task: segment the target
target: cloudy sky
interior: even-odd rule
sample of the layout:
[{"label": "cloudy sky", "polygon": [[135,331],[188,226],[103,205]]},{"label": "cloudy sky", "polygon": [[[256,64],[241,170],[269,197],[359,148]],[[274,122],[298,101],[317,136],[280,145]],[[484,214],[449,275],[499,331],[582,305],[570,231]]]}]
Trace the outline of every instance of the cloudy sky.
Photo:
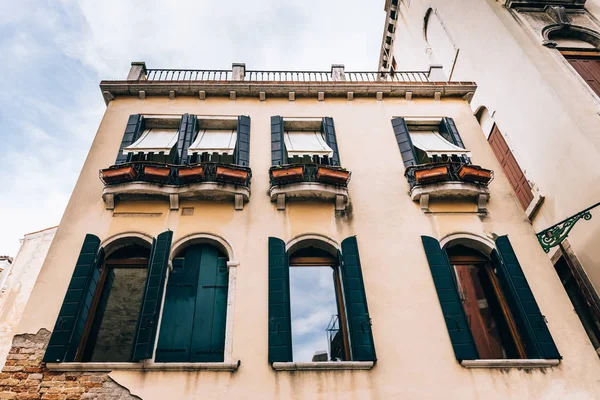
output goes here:
[{"label": "cloudy sky", "polygon": [[131,61],[145,61],[150,68],[180,68],[229,69],[232,62],[245,62],[248,69],[294,69],[329,70],[332,63],[345,63],[347,70],[376,70],[384,21],[383,0],[231,0],[227,2],[212,0],[0,0],[0,136],[3,148],[0,160],[0,254],[15,255],[23,234],[58,224],[105,108],[98,86],[100,79],[124,79]]}]

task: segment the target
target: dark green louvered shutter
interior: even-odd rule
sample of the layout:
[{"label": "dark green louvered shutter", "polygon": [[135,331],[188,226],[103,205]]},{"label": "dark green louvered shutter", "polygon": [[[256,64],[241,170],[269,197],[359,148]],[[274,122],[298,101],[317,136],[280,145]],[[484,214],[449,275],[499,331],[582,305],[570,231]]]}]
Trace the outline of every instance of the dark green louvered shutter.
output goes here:
[{"label": "dark green louvered shutter", "polygon": [[191,362],[224,362],[225,328],[228,281],[228,273],[225,259],[219,258],[218,250],[212,246],[203,246],[197,295],[191,346]]},{"label": "dark green louvered shutter", "polygon": [[478,358],[478,353],[467,320],[461,300],[457,290],[453,269],[448,259],[446,252],[442,250],[438,241],[432,237],[421,236],[424,249],[429,265],[448,331],[457,360],[472,360]]},{"label": "dark green louvered shutter", "polygon": [[404,118],[399,117],[392,119],[392,124],[397,143],[404,163],[405,168],[410,166],[417,165],[417,156],[410,136],[409,131]]},{"label": "dark green louvered shutter", "polygon": [[[461,137],[456,126],[455,122],[452,118],[446,117],[442,119],[439,130],[442,137],[451,143],[461,148],[465,149],[465,147]],[[470,164],[470,159],[466,156],[462,156],[463,161]]]},{"label": "dark green louvered shutter", "polygon": [[496,239],[497,252],[495,256],[499,258],[497,273],[507,300],[525,343],[528,359],[562,359],[547,326],[544,316],[542,315],[517,258],[509,240],[507,236],[501,236]]},{"label": "dark green louvered shutter", "polygon": [[169,274],[162,316],[160,332],[156,354],[155,362],[189,362],[190,356],[190,350],[198,285],[199,267],[202,254],[201,248],[194,247],[185,252],[185,258],[174,258],[173,263],[173,270]]},{"label": "dark green louvered shutter", "polygon": [[329,117],[322,118],[322,131],[324,135],[327,144],[333,151],[333,155],[331,159],[332,165],[336,166],[340,166],[340,160],[336,135],[333,119]]},{"label": "dark green louvered shutter", "polygon": [[242,166],[249,166],[250,142],[250,125],[251,121],[249,116],[238,116],[237,139],[235,151],[235,164]]},{"label": "dark green louvered shutter", "polygon": [[119,164],[124,163],[131,161],[132,154],[123,154],[123,149],[133,144],[140,136],[143,130],[143,120],[142,115],[130,115],[122,140],[117,157],[116,158],[115,164]]},{"label": "dark green louvered shutter", "polygon": [[134,344],[133,361],[137,361],[151,358],[154,346],[162,298],[172,239],[172,231],[160,233],[154,241],[149,262],[148,271],[144,294],[142,302]]},{"label": "dark green louvered shutter", "polygon": [[268,334],[269,350],[268,359],[269,363],[278,362],[291,362],[293,358],[292,351],[291,315],[290,304],[289,263],[284,241],[270,236],[268,243],[269,271],[269,321]]},{"label": "dark green louvered shutter", "polygon": [[367,301],[361,267],[356,237],[348,237],[342,243],[342,260],[341,269],[346,311],[348,321],[353,361],[376,361],[376,356],[371,327],[371,320],[369,315]]},{"label": "dark green louvered shutter", "polygon": [[286,153],[284,139],[284,133],[283,118],[280,116],[271,116],[271,142],[272,166],[281,165],[286,164]]},{"label": "dark green louvered shutter", "polygon": [[196,128],[196,123],[197,119],[195,115],[184,114],[181,120],[178,135],[176,154],[175,164],[188,164],[189,159],[188,152],[189,147],[195,138]]},{"label": "dark green louvered shutter", "polygon": [[83,330],[86,323],[94,294],[96,290],[99,276],[99,265],[102,261],[103,252],[97,253],[100,246],[100,240],[96,235],[87,234],[81,250],[70,282],[44,357],[43,362],[57,362],[74,361],[80,342]]}]

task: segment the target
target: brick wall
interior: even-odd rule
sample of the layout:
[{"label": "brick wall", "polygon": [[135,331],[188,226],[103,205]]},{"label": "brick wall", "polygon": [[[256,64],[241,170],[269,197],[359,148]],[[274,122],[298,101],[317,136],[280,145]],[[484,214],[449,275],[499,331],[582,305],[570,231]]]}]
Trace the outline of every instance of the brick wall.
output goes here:
[{"label": "brick wall", "polygon": [[67,400],[76,399],[131,400],[140,398],[132,395],[129,391],[112,380],[107,373],[63,372],[50,372],[41,361],[50,337],[50,331],[43,329],[36,334],[15,335],[5,365],[0,374],[0,400]]}]

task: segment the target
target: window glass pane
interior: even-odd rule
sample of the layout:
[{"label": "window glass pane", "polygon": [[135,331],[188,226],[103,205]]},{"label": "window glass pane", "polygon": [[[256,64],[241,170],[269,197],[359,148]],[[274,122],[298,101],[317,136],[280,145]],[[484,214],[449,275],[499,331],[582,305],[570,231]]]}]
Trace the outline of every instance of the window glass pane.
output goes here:
[{"label": "window glass pane", "polygon": [[[311,362],[315,356],[315,361],[329,361],[331,351],[329,343],[335,336],[337,327],[337,316],[338,312],[333,270],[331,267],[290,267],[290,290],[292,329],[293,361],[298,362]],[[328,327],[334,330],[328,332]]]},{"label": "window glass pane", "polygon": [[142,300],[147,272],[147,268],[113,268],[108,277],[103,295],[98,307],[98,312],[104,311],[99,328],[92,335],[98,334],[90,361],[103,361],[126,362],[131,360],[134,338],[137,326],[137,322]]}]

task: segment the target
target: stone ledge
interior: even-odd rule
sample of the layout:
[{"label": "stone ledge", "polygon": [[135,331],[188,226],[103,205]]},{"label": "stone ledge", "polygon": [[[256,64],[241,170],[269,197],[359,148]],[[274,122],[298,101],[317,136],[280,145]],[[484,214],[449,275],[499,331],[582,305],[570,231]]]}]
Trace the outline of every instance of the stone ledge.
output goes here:
[{"label": "stone ledge", "polygon": [[114,362],[87,362],[51,363],[46,363],[46,367],[49,371],[64,372],[110,372],[116,370],[147,371],[198,371],[202,370],[209,371],[235,372],[239,367],[241,363],[239,360],[237,362],[219,363],[156,363],[152,362],[146,363],[142,362],[138,363],[132,362]]},{"label": "stone ledge", "polygon": [[440,182],[415,186],[410,190],[409,195],[413,201],[420,201],[420,207],[423,212],[430,213],[429,202],[432,199],[475,199],[477,202],[477,213],[484,215],[487,214],[487,202],[489,201],[490,193],[489,188],[485,186],[466,182]]},{"label": "stone ledge", "polygon": [[272,363],[272,368],[277,371],[308,371],[331,370],[371,370],[374,366],[374,362],[370,361],[369,362],[361,361],[334,361],[332,362],[276,362]]},{"label": "stone ledge", "polygon": [[559,365],[560,360],[556,359],[494,359],[492,360],[465,360],[461,361],[461,365],[466,368],[550,368]]},{"label": "stone ledge", "polygon": [[277,186],[272,186],[269,190],[269,195],[272,202],[277,202],[280,210],[285,209],[285,204],[288,198],[292,198],[314,200],[335,201],[336,205],[336,211],[345,210],[349,197],[347,187],[343,187],[325,184],[317,182],[300,182]]}]

